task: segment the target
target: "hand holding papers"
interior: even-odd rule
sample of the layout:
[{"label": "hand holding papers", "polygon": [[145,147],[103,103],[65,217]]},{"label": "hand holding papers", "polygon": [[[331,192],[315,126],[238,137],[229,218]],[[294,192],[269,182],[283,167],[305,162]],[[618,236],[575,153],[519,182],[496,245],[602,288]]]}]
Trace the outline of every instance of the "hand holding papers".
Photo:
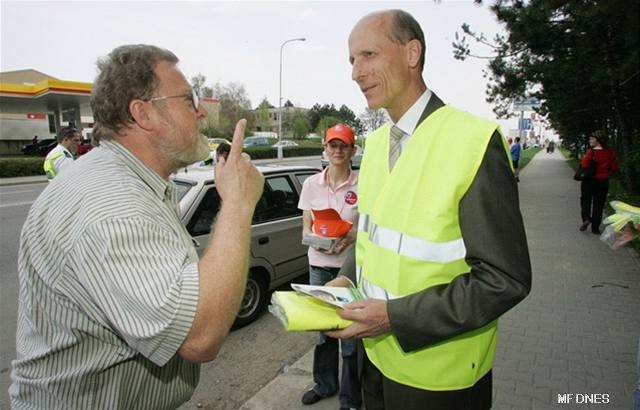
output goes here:
[{"label": "hand holding papers", "polygon": [[337,312],[339,308],[355,300],[361,300],[362,296],[358,290],[354,288],[333,287],[292,284],[292,288],[297,292],[274,292],[269,310],[273,314],[280,320],[288,331],[301,331],[322,330],[343,329],[349,326],[352,322],[341,318]]}]

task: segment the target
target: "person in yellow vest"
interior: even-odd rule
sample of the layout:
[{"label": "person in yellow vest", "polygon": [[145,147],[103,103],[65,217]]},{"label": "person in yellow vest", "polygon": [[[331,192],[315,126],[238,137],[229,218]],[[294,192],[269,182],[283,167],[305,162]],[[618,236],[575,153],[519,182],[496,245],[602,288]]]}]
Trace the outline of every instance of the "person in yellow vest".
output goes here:
[{"label": "person in yellow vest", "polygon": [[82,136],[79,130],[72,126],[68,126],[61,129],[57,136],[58,145],[49,152],[46,157],[43,166],[45,172],[49,181],[51,181],[61,172],[74,162],[76,150],[82,140]]},{"label": "person in yellow vest", "polygon": [[339,314],[355,322],[346,329],[327,333],[332,338],[361,338],[365,353],[361,371],[364,401],[366,409],[489,409],[492,401],[492,369],[496,347],[497,319],[529,294],[531,283],[530,260],[508,148],[497,124],[477,117],[445,104],[425,84],[422,75],[425,58],[425,40],[420,26],[410,14],[400,10],[388,10],[367,15],[358,22],[350,34],[348,45],[353,79],[361,89],[370,109],[386,108],[391,121],[368,135],[359,177],[359,218],[354,268],[327,285],[348,285],[347,275],[366,295],[366,300],[351,303]]}]

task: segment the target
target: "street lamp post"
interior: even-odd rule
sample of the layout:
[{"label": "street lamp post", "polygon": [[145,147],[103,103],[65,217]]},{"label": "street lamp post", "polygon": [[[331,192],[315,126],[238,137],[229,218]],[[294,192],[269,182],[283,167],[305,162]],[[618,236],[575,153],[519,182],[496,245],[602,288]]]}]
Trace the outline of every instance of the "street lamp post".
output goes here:
[{"label": "street lamp post", "polygon": [[[281,45],[280,50],[280,58],[279,81],[279,93],[278,124],[278,142],[282,141],[281,140],[282,134],[282,63],[283,49],[286,44],[290,42],[297,41],[306,41],[306,38],[295,38],[284,41]],[[279,143],[278,148],[278,159],[282,159],[282,148]]]}]

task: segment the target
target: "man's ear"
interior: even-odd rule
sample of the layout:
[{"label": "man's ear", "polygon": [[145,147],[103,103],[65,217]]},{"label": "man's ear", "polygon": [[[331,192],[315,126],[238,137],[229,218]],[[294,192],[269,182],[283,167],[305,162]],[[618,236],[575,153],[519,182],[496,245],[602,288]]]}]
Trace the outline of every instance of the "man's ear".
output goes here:
[{"label": "man's ear", "polygon": [[407,57],[410,68],[416,68],[419,66],[422,49],[422,46],[419,40],[415,39],[409,41],[406,45]]},{"label": "man's ear", "polygon": [[137,99],[133,99],[129,104],[129,111],[135,122],[139,126],[143,129],[148,130],[153,127],[152,114],[149,110],[149,104],[143,100]]}]

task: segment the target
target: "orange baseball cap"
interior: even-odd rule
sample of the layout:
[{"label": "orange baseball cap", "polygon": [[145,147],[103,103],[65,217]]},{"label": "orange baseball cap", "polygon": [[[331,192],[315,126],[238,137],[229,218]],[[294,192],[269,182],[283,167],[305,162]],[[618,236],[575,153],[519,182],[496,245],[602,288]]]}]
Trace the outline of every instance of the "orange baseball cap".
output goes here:
[{"label": "orange baseball cap", "polygon": [[343,123],[340,123],[326,130],[325,143],[327,143],[334,139],[338,139],[346,144],[350,145],[354,145],[355,141],[354,132],[352,128],[347,125]]},{"label": "orange baseball cap", "polygon": [[337,211],[328,207],[327,209],[317,210],[312,210],[314,216],[313,227],[314,233],[320,236],[327,237],[341,237],[347,234],[351,229],[353,224],[350,222],[342,219]]}]

